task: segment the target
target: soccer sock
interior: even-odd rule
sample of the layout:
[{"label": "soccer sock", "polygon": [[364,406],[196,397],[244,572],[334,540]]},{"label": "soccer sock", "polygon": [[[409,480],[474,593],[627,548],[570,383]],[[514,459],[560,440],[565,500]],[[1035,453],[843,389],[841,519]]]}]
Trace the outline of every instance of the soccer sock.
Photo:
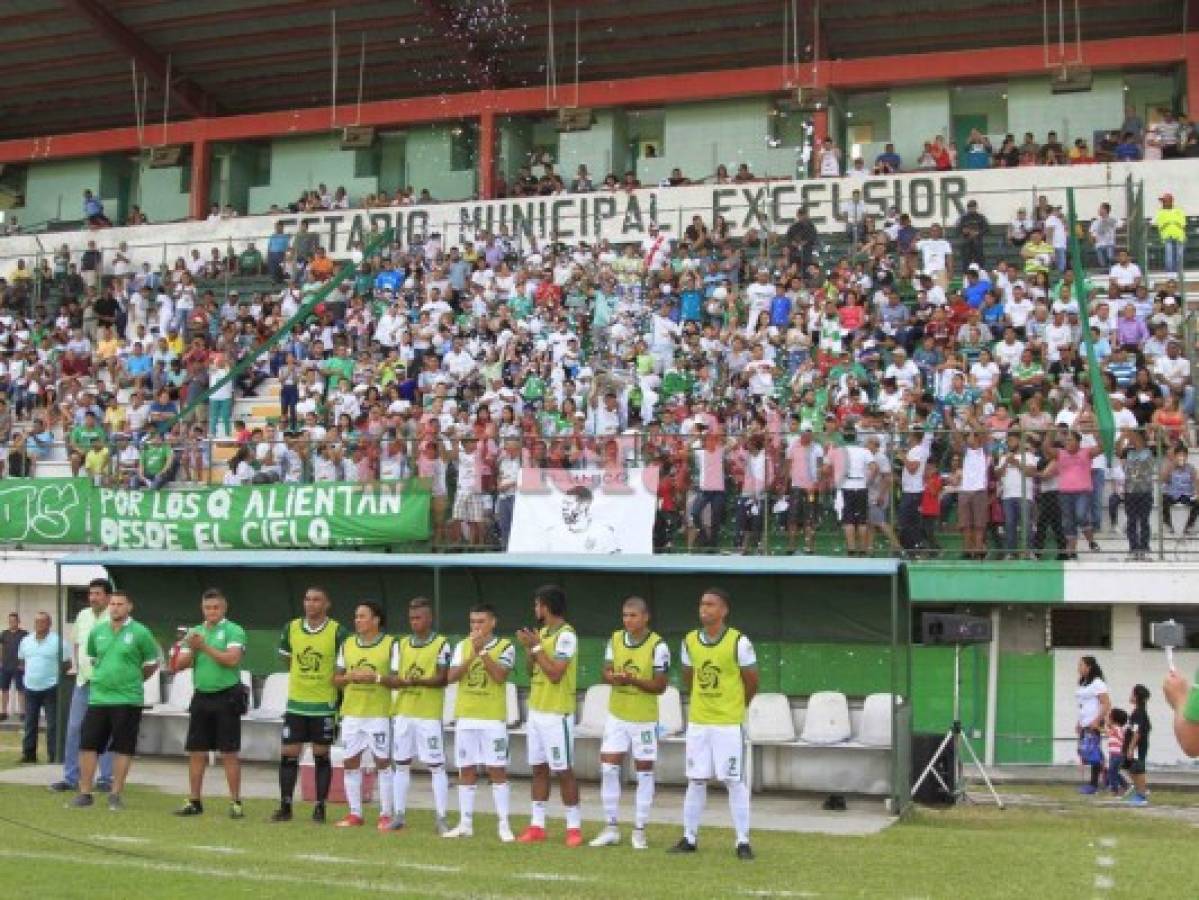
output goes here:
[{"label": "soccer sock", "polygon": [[283,756],[280,761],[279,770],[279,780],[281,804],[289,808],[293,801],[295,788],[299,771],[299,760],[295,757]]},{"label": "soccer sock", "polygon": [[577,804],[565,807],[566,828],[572,830],[581,828],[581,813],[580,808]]},{"label": "soccer sock", "polygon": [[638,771],[635,799],[635,828],[642,829],[647,825],[655,791],[655,782],[654,771]]},{"label": "soccer sock", "polygon": [[440,818],[445,817],[448,807],[448,776],[444,767],[440,766],[431,769],[432,790],[436,815]]},{"label": "soccer sock", "polygon": [[458,788],[460,815],[461,823],[467,827],[471,827],[473,820],[473,812],[475,800],[476,789],[476,785],[459,784]]},{"label": "soccer sock", "polygon": [[748,843],[749,839],[750,819],[750,800],[748,787],[742,780],[724,782],[728,793],[729,808],[735,831],[737,843]]},{"label": "soccer sock", "polygon": [[351,815],[362,816],[362,786],[363,778],[361,769],[344,769],[344,776],[345,794]]},{"label": "soccer sock", "polygon": [[697,843],[698,830],[706,801],[707,789],[707,781],[689,780],[684,799],[683,810],[684,837],[691,843]]},{"label": "soccer sock", "polygon": [[687,783],[687,791],[682,799],[682,836],[693,843],[699,839],[699,820],[704,818],[704,805],[707,801],[707,781],[698,781],[693,779]]},{"label": "soccer sock", "polygon": [[393,774],[391,766],[387,765],[379,769],[377,774],[380,811],[381,816],[391,817],[393,810]]},{"label": "soccer sock", "polygon": [[392,783],[393,805],[394,814],[403,817],[406,811],[406,803],[411,777],[410,765],[397,765],[394,772]]},{"label": "soccer sock", "polygon": [[331,760],[328,754],[314,756],[316,795],[317,802],[323,803],[327,800],[330,789],[332,774]]},{"label": "soccer sock", "polygon": [[544,828],[546,821],[546,801],[534,801],[531,802],[531,826],[536,827]]},{"label": "soccer sock", "polygon": [[601,799],[608,826],[616,826],[618,821],[618,813],[621,790],[620,778],[621,768],[618,764],[602,763],[601,768]]},{"label": "soccer sock", "polygon": [[507,781],[503,783],[492,783],[491,787],[496,813],[498,818],[501,823],[507,823],[509,816],[510,794],[510,785]]}]

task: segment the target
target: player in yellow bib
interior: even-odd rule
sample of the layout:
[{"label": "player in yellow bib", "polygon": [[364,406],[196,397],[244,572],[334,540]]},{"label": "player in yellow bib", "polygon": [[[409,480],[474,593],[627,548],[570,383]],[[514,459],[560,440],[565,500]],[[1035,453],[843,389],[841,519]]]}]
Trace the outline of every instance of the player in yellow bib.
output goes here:
[{"label": "player in yellow bib", "polygon": [[337,689],[333,682],[338,649],[349,635],[346,629],[329,617],[331,602],[326,589],[314,585],[308,588],[303,599],[304,616],[291,620],[280,635],[279,654],[288,667],[288,696],[283,728],[279,771],[280,805],[271,818],[272,823],[290,821],[295,788],[299,772],[299,760],[304,744],[311,744],[315,771],[316,802],[312,814],[313,822],[322,823],[327,819],[325,805],[329,791],[332,772],[330,750],[336,736]]},{"label": "player in yellow bib", "polygon": [[380,815],[377,825],[380,832],[389,828],[392,800],[389,724],[391,693],[389,681],[398,669],[398,643],[384,633],[385,615],[380,603],[367,600],[357,604],[354,618],[355,634],[344,641],[338,653],[334,683],[344,690],[342,706],[342,739],[344,747],[344,781],[349,814],[337,823],[337,827],[355,827],[364,825],[362,810],[362,755],[369,750],[375,762],[379,785]]},{"label": "player in yellow bib", "polygon": [[465,838],[473,836],[473,813],[479,765],[487,768],[498,821],[497,831],[500,840],[506,843],[514,841],[508,818],[510,786],[507,777],[508,746],[506,684],[515,662],[515,649],[511,641],[494,635],[497,619],[494,608],[486,603],[473,607],[469,615],[470,636],[455,646],[447,680],[458,685],[455,703],[455,754],[459,772],[459,800],[460,818],[458,826],[442,835],[447,838]]},{"label": "player in yellow bib", "polygon": [[392,756],[395,761],[393,780],[393,808],[390,829],[396,832],[404,827],[412,760],[415,756],[430,769],[438,835],[448,832],[446,821],[448,794],[448,777],[446,772],[442,720],[445,688],[451,656],[449,641],[433,630],[433,610],[431,600],[418,596],[409,602],[408,616],[412,633],[399,641],[399,663],[398,674],[384,681],[396,690],[392,708]]},{"label": "player in yellow bib", "polygon": [[750,799],[743,769],[745,746],[743,728],[747,707],[759,687],[755,650],[747,637],[725,623],[730,611],[730,597],[722,588],[710,587],[702,594],[699,605],[700,628],[689,633],[683,640],[681,654],[684,682],[691,696],[686,742],[686,772],[688,783],[683,806],[684,835],[669,853],[695,853],[699,827],[706,800],[708,780],[723,781],[728,793],[730,811],[736,834],[736,858],[751,861],[754,857],[749,841]]},{"label": "player in yellow bib", "polygon": [[595,848],[619,844],[618,814],[621,790],[621,766],[626,753],[632,753],[637,779],[632,845],[634,849],[648,849],[645,832],[654,795],[654,770],[658,741],[658,702],[668,683],[670,652],[664,640],[649,628],[650,614],[645,599],[631,595],[622,605],[623,628],[613,634],[606,648],[603,678],[612,688],[601,748],[601,796],[607,827],[589,844]]},{"label": "player in yellow bib", "polygon": [[566,846],[581,847],[582,840],[578,785],[573,769],[574,715],[576,707],[577,634],[565,621],[566,595],[558,585],[545,585],[534,591],[534,613],[539,629],[522,628],[517,633],[517,638],[526,649],[530,675],[529,713],[527,727],[528,762],[532,770],[530,824],[517,840],[523,844],[545,841],[546,804],[550,793],[551,772],[557,775],[566,819]]}]

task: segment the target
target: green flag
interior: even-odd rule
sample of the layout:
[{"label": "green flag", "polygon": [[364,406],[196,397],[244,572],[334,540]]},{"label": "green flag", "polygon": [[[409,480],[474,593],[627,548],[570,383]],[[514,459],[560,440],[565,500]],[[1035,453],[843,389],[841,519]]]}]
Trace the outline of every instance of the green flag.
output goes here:
[{"label": "green flag", "polygon": [[1092,405],[1097,421],[1101,441],[1108,463],[1112,461],[1115,437],[1115,424],[1108,391],[1102,377],[1089,322],[1089,300],[1086,289],[1086,281],[1081,244],[1078,237],[1074,190],[1070,187],[1067,191],[1069,240],[1072,267],[1075,275],[1074,282],[1075,295],[1078,302],[1092,398]]}]

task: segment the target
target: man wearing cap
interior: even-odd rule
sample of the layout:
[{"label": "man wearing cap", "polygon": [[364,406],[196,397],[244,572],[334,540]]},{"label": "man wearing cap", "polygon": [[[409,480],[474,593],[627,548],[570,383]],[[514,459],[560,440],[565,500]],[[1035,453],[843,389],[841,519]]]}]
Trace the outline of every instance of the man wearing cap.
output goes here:
[{"label": "man wearing cap", "polygon": [[1175,205],[1173,195],[1165,192],[1159,199],[1161,207],[1155,215],[1154,224],[1163,243],[1164,263],[1166,270],[1177,275],[1181,278],[1183,274],[1184,250],[1187,237],[1186,230],[1186,216],[1183,210]]},{"label": "man wearing cap", "polygon": [[985,267],[984,248],[984,240],[989,228],[989,223],[986,217],[978,210],[978,204],[976,200],[968,200],[967,205],[967,210],[959,219],[957,227],[962,239],[962,257],[967,266],[973,265],[981,269]]}]

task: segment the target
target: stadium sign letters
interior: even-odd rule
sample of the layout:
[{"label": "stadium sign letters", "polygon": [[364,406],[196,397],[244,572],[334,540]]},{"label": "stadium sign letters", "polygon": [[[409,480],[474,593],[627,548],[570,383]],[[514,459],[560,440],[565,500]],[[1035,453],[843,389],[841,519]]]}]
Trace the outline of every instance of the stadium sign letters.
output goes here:
[{"label": "stadium sign letters", "polygon": [[[506,229],[527,250],[532,237],[540,243],[554,236],[569,241],[625,243],[642,240],[653,222],[677,239],[697,214],[709,225],[722,215],[735,235],[763,225],[778,233],[785,230],[799,206],[806,206],[818,228],[827,233],[844,229],[845,205],[859,189],[865,212],[883,215],[891,206],[911,216],[915,227],[955,223],[971,198],[993,224],[1009,222],[1019,206],[1031,207],[1041,194],[1054,203],[1064,203],[1066,187],[1075,188],[1081,216],[1088,217],[1105,201],[1121,219],[1128,216],[1127,179],[1143,183],[1146,198],[1170,191],[1182,209],[1199,209],[1199,180],[1192,177],[1190,160],[1084,165],[1080,166],[917,172],[884,177],[856,178],[785,179],[725,185],[701,185],[496,200],[230,218],[216,222],[197,221],[157,224],[150,230],[123,227],[54,234],[53,243],[81,253],[91,240],[110,254],[124,241],[130,262],[155,265],[215,246],[238,253],[252,241],[265,253],[267,238],[279,223],[286,234],[296,234],[303,224],[336,257],[342,258],[390,226],[407,247],[438,233],[445,247],[475,238],[480,231]],[[37,260],[42,251],[34,234],[0,238],[0,262],[14,263],[16,259]]]},{"label": "stadium sign letters", "polygon": [[0,488],[0,541],[25,541],[35,543],[94,543],[113,549],[205,550],[278,548],[305,549],[361,545],[378,546],[423,540],[428,538],[429,493],[411,483],[368,485],[342,484],[282,484],[152,491],[96,488],[86,479],[20,481]]}]

